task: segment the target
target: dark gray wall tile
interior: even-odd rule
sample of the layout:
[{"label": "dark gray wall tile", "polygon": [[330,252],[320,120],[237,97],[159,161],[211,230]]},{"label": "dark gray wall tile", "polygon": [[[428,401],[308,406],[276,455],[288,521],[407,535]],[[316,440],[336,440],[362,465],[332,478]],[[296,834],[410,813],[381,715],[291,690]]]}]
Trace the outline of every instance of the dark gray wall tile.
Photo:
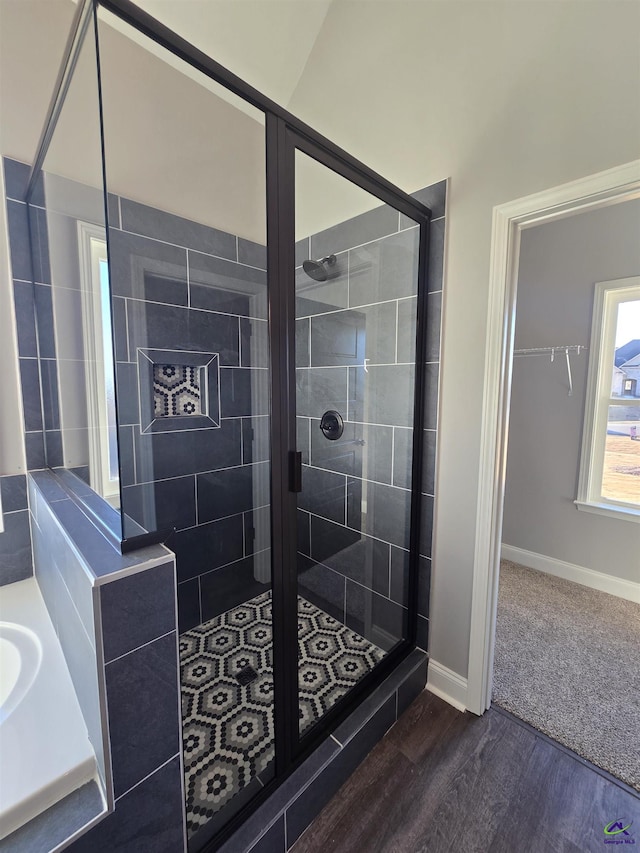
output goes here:
[{"label": "dark gray wall tile", "polygon": [[241,317],[240,321],[241,366],[269,368],[269,342],[267,321],[254,318]]},{"label": "dark gray wall tile", "polygon": [[265,415],[269,414],[269,373],[266,369],[246,368],[220,368],[220,395],[221,417],[230,418]]},{"label": "dark gray wall tile", "polygon": [[349,368],[349,401],[348,416],[349,420],[396,426],[411,427],[413,423],[414,401],[414,365],[409,365],[369,366],[367,373],[363,368]]},{"label": "dark gray wall tile", "polygon": [[438,361],[440,357],[440,340],[442,297],[442,292],[428,294],[427,302],[427,328],[426,361]]},{"label": "dark gray wall tile", "polygon": [[184,218],[121,197],[121,213],[123,230],[143,235],[198,251],[234,260],[236,259],[236,240],[235,236]]},{"label": "dark gray wall tile", "polygon": [[270,506],[266,506],[243,513],[244,521],[244,531],[245,543],[244,554],[250,555],[264,550],[270,548],[271,540],[271,510]]},{"label": "dark gray wall tile", "polygon": [[393,481],[393,485],[402,488],[411,488],[412,482],[413,442],[413,430],[406,428],[396,428],[394,432]]},{"label": "dark gray wall tile", "polygon": [[122,487],[122,511],[148,531],[167,529],[184,529],[196,524],[195,480],[192,475],[178,478]]},{"label": "dark gray wall tile", "polygon": [[301,240],[296,241],[295,246],[295,267],[301,267],[303,261],[311,257],[310,240],[308,237]]},{"label": "dark gray wall tile", "polygon": [[396,305],[392,302],[357,309],[340,311],[311,318],[311,366],[348,366],[363,365],[365,357],[373,364],[395,363],[396,359]]},{"label": "dark gray wall tile", "polygon": [[311,554],[315,559],[320,560],[336,572],[384,595],[389,595],[389,545],[315,516],[311,516]]},{"label": "dark gray wall tile", "polygon": [[189,250],[188,255],[191,302],[192,307],[232,314],[267,319],[267,279],[265,270],[202,254]]},{"label": "dark gray wall tile", "polygon": [[20,359],[20,372],[25,430],[30,431],[37,431],[43,429],[42,418],[39,367],[37,359]]},{"label": "dark gray wall tile", "polygon": [[300,508],[337,522],[344,523],[345,519],[345,477],[338,474],[307,466],[303,466],[302,477],[302,490],[298,498],[298,504]]},{"label": "dark gray wall tile", "polygon": [[438,291],[443,289],[444,246],[445,244],[445,220],[441,219],[431,224],[428,267],[428,292]]},{"label": "dark gray wall tile", "polygon": [[36,329],[33,284],[24,282],[14,281],[13,286],[18,344],[18,354],[22,357],[34,358],[38,356]]},{"label": "dark gray wall tile", "polygon": [[430,557],[431,553],[432,531],[434,507],[434,498],[423,494],[421,500],[421,518],[420,541],[420,554],[426,557]]},{"label": "dark gray wall tile", "polygon": [[200,607],[200,590],[199,577],[177,585],[178,617],[178,627],[179,633],[183,633],[199,624],[203,621],[201,616]]},{"label": "dark gray wall tile", "polygon": [[330,409],[345,413],[347,402],[347,368],[321,368],[301,369],[296,371],[296,384],[297,388],[296,405],[296,414],[302,416],[320,418],[325,411]]},{"label": "dark gray wall tile", "polygon": [[349,303],[351,307],[417,295],[418,243],[418,230],[414,229],[390,236],[357,249],[351,249],[349,253]]},{"label": "dark gray wall tile", "polygon": [[62,466],[64,461],[62,438],[62,434],[60,430],[47,430],[44,434],[45,452],[46,456],[47,466],[53,468],[58,468]]},{"label": "dark gray wall tile", "polygon": [[429,620],[421,616],[418,616],[417,643],[418,648],[428,651],[429,649]]},{"label": "dark gray wall tile", "polygon": [[267,415],[253,418],[242,418],[242,461],[246,463],[266,461],[270,460],[270,419]]},{"label": "dark gray wall tile", "polygon": [[408,606],[409,555],[409,550],[400,549],[396,546],[391,546],[390,581],[390,595],[391,599],[405,606]]},{"label": "dark gray wall tile", "polygon": [[417,297],[411,297],[398,301],[397,339],[397,363],[408,363],[415,362],[416,358],[416,329]]},{"label": "dark gray wall tile", "polygon": [[2,510],[4,513],[13,512],[20,510],[27,509],[27,484],[25,474],[0,476],[0,492],[2,503]]},{"label": "dark gray wall tile", "polygon": [[297,521],[297,548],[298,552],[309,557],[311,553],[310,524],[310,514],[307,512],[298,508],[296,517]]},{"label": "dark gray wall tile", "polygon": [[398,641],[407,636],[407,609],[392,601],[375,593],[368,589],[347,579],[346,584],[346,597],[345,622],[348,626],[371,642],[386,650],[392,648]]},{"label": "dark gray wall tile", "polygon": [[108,226],[111,228],[120,229],[120,223],[119,197],[112,193],[108,193],[107,198],[107,208]]},{"label": "dark gray wall tile", "polygon": [[268,591],[272,586],[268,583],[264,583],[256,579],[254,569],[254,557],[250,556],[235,563],[204,574],[200,575],[201,605],[201,621],[205,622],[226,611],[241,604],[262,593]]},{"label": "dark gray wall tile", "polygon": [[134,448],[134,426],[124,426],[119,428],[118,435],[118,445],[120,480],[122,487],[133,484],[135,477]]},{"label": "dark gray wall tile", "polygon": [[126,313],[126,299],[114,296],[111,301],[112,307],[112,322],[115,344],[115,360],[125,362],[129,360],[128,343]]},{"label": "dark gray wall tile", "polygon": [[28,578],[33,574],[30,531],[28,510],[22,510],[4,514],[4,532],[0,534],[0,585],[11,583]]},{"label": "dark gray wall tile", "polygon": [[132,357],[138,347],[157,349],[173,349],[200,352],[219,353],[222,366],[239,365],[239,328],[237,322],[230,323],[227,316],[205,311],[131,300],[128,305],[129,351]]},{"label": "dark gray wall tile", "polygon": [[125,793],[178,751],[179,744],[178,685],[176,634],[172,633],[107,664],[105,668],[115,798]]},{"label": "dark gray wall tile", "polygon": [[[374,240],[397,231],[398,225],[398,212],[392,207],[388,205],[381,205],[351,219],[342,222],[323,231],[311,236],[311,254],[313,258],[321,258]],[[372,203],[376,201],[371,197]]]},{"label": "dark gray wall tile", "polygon": [[168,563],[100,586],[100,597],[105,663],[171,631],[175,631],[175,591],[173,563]]},{"label": "dark gray wall tile", "polygon": [[296,339],[295,343],[296,357],[296,367],[306,367],[310,366],[310,318],[296,319]]},{"label": "dark gray wall tile", "polygon": [[183,809],[179,759],[176,757],[117,802],[115,811],[67,849],[74,853],[150,853],[180,853],[184,850],[183,831]]},{"label": "dark gray wall tile", "polygon": [[267,463],[260,463],[201,474],[197,475],[198,524],[203,523],[250,510],[255,505],[263,505],[269,502],[269,472]]},{"label": "dark gray wall tile", "polygon": [[345,577],[303,555],[298,553],[298,594],[343,623],[345,618],[344,612],[345,600]]},{"label": "dark gray wall tile", "polygon": [[45,468],[45,456],[44,435],[42,431],[27,433],[25,436],[25,445],[27,465],[28,470],[39,470]]},{"label": "dark gray wall tile", "polygon": [[425,405],[424,412],[424,425],[425,429],[435,430],[437,426],[439,383],[439,363],[426,364],[424,373],[425,379],[425,388],[424,401]]},{"label": "dark gray wall tile", "polygon": [[[409,491],[376,483],[367,483],[363,485],[363,481],[349,478],[348,483],[347,514],[347,523],[350,527],[404,548],[409,548],[411,494]],[[366,515],[362,513],[363,492],[366,487]]]},{"label": "dark gray wall tile", "polygon": [[28,164],[17,161],[4,156],[3,160],[5,184],[5,194],[7,199],[11,199],[24,202],[31,168]]},{"label": "dark gray wall tile", "polygon": [[391,483],[392,451],[392,428],[345,422],[342,437],[329,441],[320,430],[320,420],[311,419],[311,465],[358,477],[365,476],[369,479],[387,483]]},{"label": "dark gray wall tile", "polygon": [[44,210],[37,207],[29,206],[29,215],[30,231],[32,254],[32,265],[34,278],[34,282],[51,283],[49,248],[46,214]]},{"label": "dark gray wall tile", "polygon": [[308,418],[296,417],[296,439],[297,449],[302,455],[302,460],[303,464],[310,464],[310,427],[314,422],[318,428],[319,421],[313,421]]},{"label": "dark gray wall tile", "polygon": [[247,264],[251,266],[266,270],[267,266],[267,249],[266,245],[262,245],[242,238],[238,238],[238,260],[240,263]]},{"label": "dark gray wall tile", "polygon": [[222,420],[220,428],[182,432],[157,433],[152,435],[135,434],[136,469],[138,480],[142,482],[175,477],[237,465],[241,463],[241,423],[239,419]]},{"label": "dark gray wall tile", "polygon": [[109,235],[109,247],[110,281],[113,294],[119,296],[132,297],[177,305],[188,305],[187,280],[187,254],[186,249],[112,229]]},{"label": "dark gray wall tile", "polygon": [[56,358],[56,353],[52,297],[52,286],[43,284],[35,284],[34,291],[35,307],[39,353],[40,358]]},{"label": "dark gray wall tile", "polygon": [[436,443],[437,433],[433,430],[424,430],[423,459],[423,471],[421,488],[424,493],[433,495],[435,490]]},{"label": "dark gray wall tile", "polygon": [[57,362],[52,359],[40,359],[40,366],[42,393],[42,404],[44,423],[45,430],[60,430],[60,413],[58,387]]},{"label": "dark gray wall tile", "polygon": [[418,613],[425,618],[429,618],[430,595],[431,573],[431,558],[420,556],[418,570]]},{"label": "dark gray wall tile", "polygon": [[243,515],[237,515],[184,531],[178,531],[170,536],[166,544],[176,554],[178,577],[180,583],[218,567],[238,560],[243,557]]},{"label": "dark gray wall tile", "polygon": [[27,205],[9,200],[7,204],[7,220],[10,254],[13,278],[25,281],[33,281],[33,276],[29,235],[29,226]]},{"label": "dark gray wall tile", "polygon": [[138,379],[138,364],[118,362],[116,366],[116,380],[118,411],[118,421],[119,425],[140,424],[140,409]]}]

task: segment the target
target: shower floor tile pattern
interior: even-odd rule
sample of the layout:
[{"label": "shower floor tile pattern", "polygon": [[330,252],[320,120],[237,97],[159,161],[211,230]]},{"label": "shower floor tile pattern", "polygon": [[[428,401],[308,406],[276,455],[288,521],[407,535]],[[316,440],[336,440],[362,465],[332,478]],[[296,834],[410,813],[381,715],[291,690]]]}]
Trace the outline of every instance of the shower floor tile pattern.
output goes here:
[{"label": "shower floor tile pattern", "polygon": [[[180,635],[180,652],[187,829],[191,836],[265,769],[274,758],[272,636],[271,625],[271,592],[266,592]],[[301,733],[317,720],[385,656],[383,651],[302,597],[298,597],[299,669],[299,712]],[[244,685],[237,680],[237,674],[248,667],[256,671],[258,676]]]}]

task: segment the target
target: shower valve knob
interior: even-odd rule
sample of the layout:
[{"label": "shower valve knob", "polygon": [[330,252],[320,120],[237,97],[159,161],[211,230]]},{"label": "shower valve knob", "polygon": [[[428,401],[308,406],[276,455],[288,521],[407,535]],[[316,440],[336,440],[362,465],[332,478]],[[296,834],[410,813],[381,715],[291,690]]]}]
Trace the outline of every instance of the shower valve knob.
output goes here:
[{"label": "shower valve knob", "polygon": [[327,440],[337,440],[342,436],[344,429],[344,422],[342,416],[337,411],[331,410],[327,410],[322,416],[320,423],[320,429]]}]

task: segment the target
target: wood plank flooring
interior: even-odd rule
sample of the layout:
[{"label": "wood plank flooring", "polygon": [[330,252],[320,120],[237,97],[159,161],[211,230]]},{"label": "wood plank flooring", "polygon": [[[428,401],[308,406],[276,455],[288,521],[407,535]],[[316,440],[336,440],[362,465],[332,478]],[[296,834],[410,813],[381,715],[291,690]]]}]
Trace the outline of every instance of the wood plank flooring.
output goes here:
[{"label": "wood plank flooring", "polygon": [[291,853],[446,853],[593,853],[610,849],[603,828],[613,820],[634,821],[628,836],[614,836],[628,845],[623,849],[640,849],[640,796],[594,769],[591,765],[506,713],[492,708],[482,717],[461,713],[426,691],[417,698],[292,848]]}]

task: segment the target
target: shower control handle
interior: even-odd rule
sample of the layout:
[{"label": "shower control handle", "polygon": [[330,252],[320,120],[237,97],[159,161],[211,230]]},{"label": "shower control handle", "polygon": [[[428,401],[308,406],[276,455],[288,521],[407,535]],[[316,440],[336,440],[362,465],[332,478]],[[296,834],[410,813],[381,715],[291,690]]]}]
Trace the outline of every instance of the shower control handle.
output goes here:
[{"label": "shower control handle", "polygon": [[334,410],[327,410],[322,416],[320,423],[320,429],[327,440],[337,440],[342,436],[344,429],[344,422],[340,413]]}]

